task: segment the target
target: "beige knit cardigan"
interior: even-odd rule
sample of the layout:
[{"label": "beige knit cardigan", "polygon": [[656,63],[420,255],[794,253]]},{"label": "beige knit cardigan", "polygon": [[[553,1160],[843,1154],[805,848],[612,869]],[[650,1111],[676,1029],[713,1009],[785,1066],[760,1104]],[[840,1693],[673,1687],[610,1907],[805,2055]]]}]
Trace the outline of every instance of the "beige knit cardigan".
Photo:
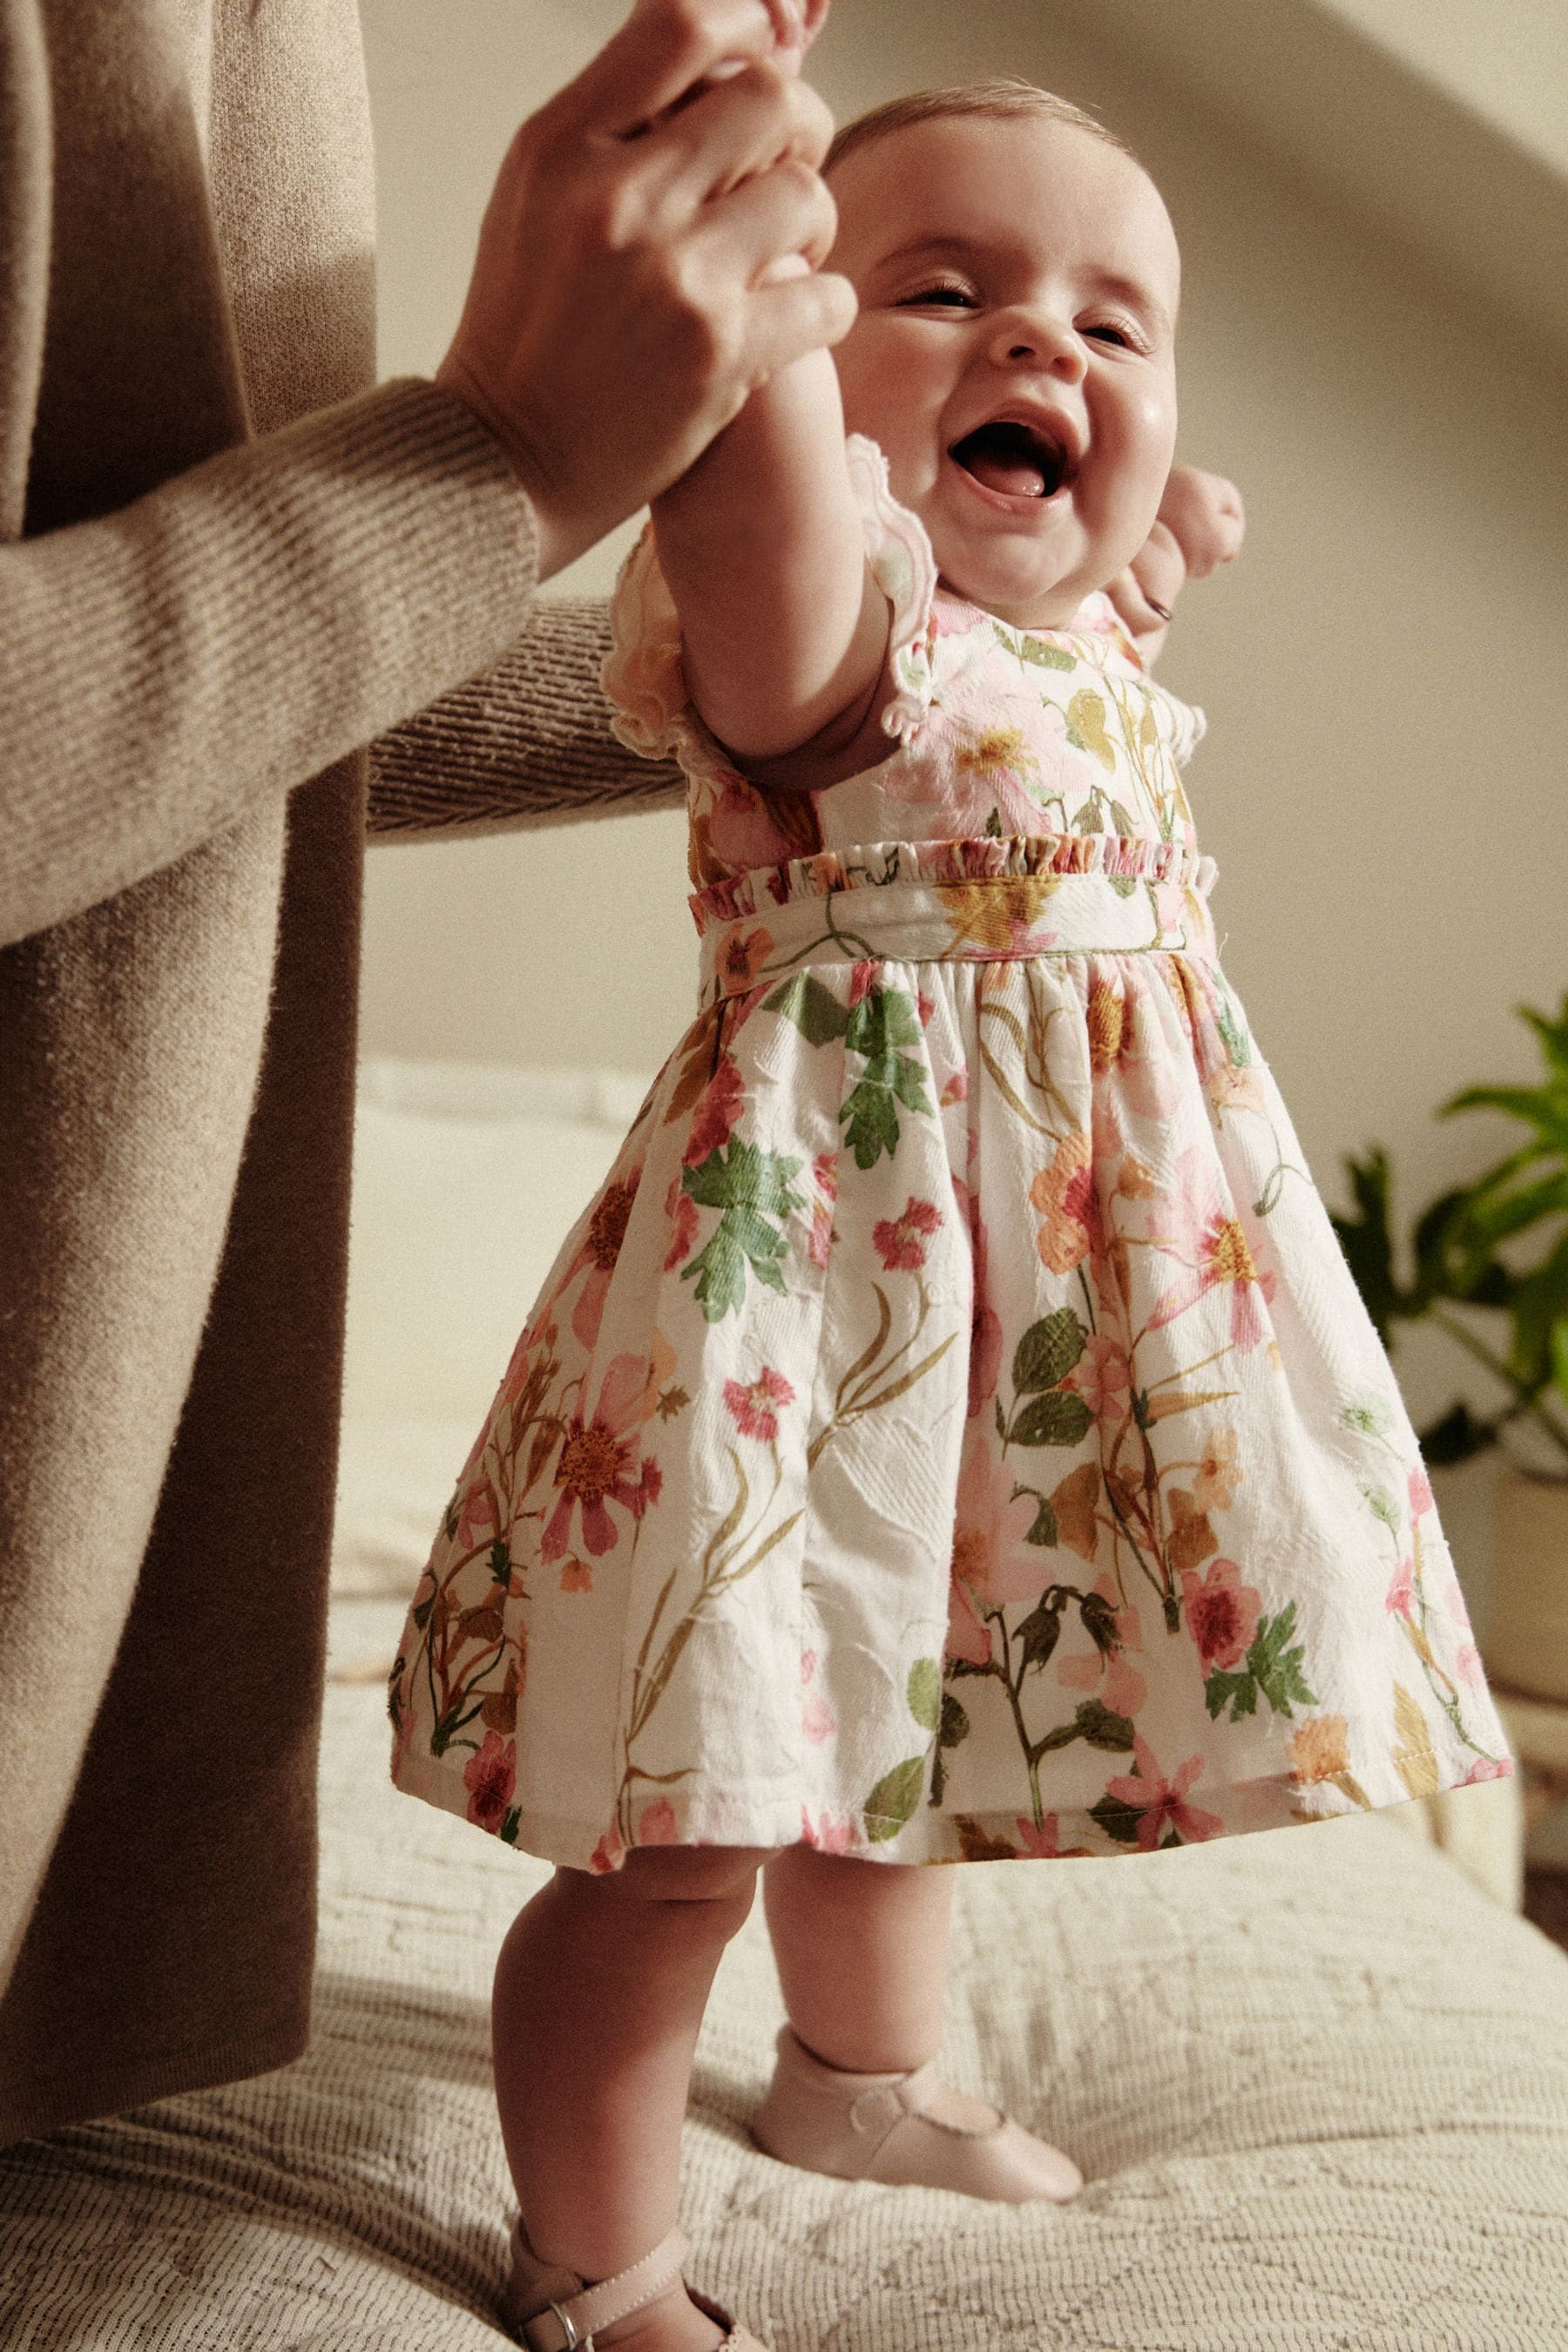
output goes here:
[{"label": "beige knit cardigan", "polygon": [[461,407],[423,382],[373,386],[372,186],[366,98],[353,0],[0,0],[0,2140],[280,2064],[304,2047],[314,1931],[314,1783],[340,1369],[365,745],[391,729],[370,820],[380,830],[513,823],[619,798],[669,799],[675,780],[632,767],[606,739],[595,683],[603,614],[573,604],[519,641],[534,587],[531,513],[493,443]]}]

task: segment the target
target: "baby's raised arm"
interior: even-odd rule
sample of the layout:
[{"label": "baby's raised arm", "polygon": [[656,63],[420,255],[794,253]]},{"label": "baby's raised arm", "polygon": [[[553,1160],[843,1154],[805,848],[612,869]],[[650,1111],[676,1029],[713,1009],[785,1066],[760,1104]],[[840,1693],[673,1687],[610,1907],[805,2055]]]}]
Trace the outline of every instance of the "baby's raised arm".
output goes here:
[{"label": "baby's raised arm", "polygon": [[884,702],[889,608],[868,570],[859,512],[848,474],[841,400],[831,358],[820,350],[773,376],[685,477],[652,504],[658,556],[681,621],[688,688],[700,717],[737,762],[765,782],[818,787],[892,749],[878,725]]}]

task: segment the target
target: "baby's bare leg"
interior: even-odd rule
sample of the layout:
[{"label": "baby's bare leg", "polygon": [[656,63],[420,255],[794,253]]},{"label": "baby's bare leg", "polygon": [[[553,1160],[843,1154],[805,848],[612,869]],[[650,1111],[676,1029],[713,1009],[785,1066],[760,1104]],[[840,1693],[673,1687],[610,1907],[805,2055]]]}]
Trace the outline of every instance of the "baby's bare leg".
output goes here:
[{"label": "baby's bare leg", "polygon": [[859,2072],[909,2071],[933,2056],[942,2039],[953,1878],[950,1870],[863,1862],[796,1845],[773,1855],[763,1874],[765,1911],[788,2016],[802,2042],[830,2065]]},{"label": "baby's bare leg", "polygon": [[796,1846],[773,1856],[763,1874],[766,1913],[794,2039],[782,2036],[778,2067],[754,2128],[763,2146],[784,2160],[841,2177],[925,2183],[1000,2201],[1065,2200],[1077,2194],[1082,2178],[1069,2158],[1000,2116],[995,2109],[931,2075],[911,2085],[898,2082],[934,2058],[942,2037],[953,1881],[951,1870],[865,1863]]},{"label": "baby's bare leg", "polygon": [[[527,2236],[540,2260],[565,2265],[592,2282],[613,2275],[649,2252],[676,2223],[679,2142],[695,2042],[720,1956],[750,1911],[760,1853],[740,1849],[646,1848],[630,1854],[621,1871],[602,1877],[563,1869],[518,1916],[500,1952],[493,1999],[494,2073],[502,2131]],[[704,2352],[721,2333],[677,2292],[672,2303],[600,2334],[602,2341],[666,2352]]]}]

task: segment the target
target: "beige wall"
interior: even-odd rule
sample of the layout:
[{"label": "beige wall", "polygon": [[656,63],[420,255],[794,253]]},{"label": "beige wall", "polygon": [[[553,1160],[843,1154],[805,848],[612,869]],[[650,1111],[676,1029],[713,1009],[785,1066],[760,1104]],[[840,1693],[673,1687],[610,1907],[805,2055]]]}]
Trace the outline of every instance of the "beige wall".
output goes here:
[{"label": "beige wall", "polygon": [[[815,71],[841,115],[900,88],[997,69],[1020,70],[1101,109],[1145,155],[1166,194],[1184,246],[1182,455],[1235,475],[1249,500],[1249,544],[1233,573],[1189,596],[1163,667],[1174,688],[1207,707],[1211,734],[1191,774],[1201,834],[1222,870],[1215,903],[1229,969],[1278,1073],[1323,1190],[1338,1197],[1338,1154],[1376,1138],[1391,1148],[1408,1208],[1483,1162],[1507,1130],[1479,1118],[1437,1127],[1432,1106],[1468,1079],[1527,1073],[1531,1052],[1511,1004],[1554,1002],[1568,981],[1563,676],[1568,606],[1567,394],[1521,324],[1325,200],[1308,178],[1138,73],[1129,12],[1011,0],[840,0]],[[364,1015],[368,1051],[652,1069],[686,1020],[694,967],[679,820],[653,817],[488,844],[381,850],[372,855]],[[455,317],[475,220],[512,121],[588,55],[622,12],[595,0],[472,0],[437,12],[425,0],[363,0],[379,142],[387,370],[431,367]],[[1452,1359],[1422,1344],[1399,1358],[1418,1415],[1447,1401]],[[1199,57],[1208,0],[1182,0]],[[601,551],[582,575],[603,585],[611,565]]]}]

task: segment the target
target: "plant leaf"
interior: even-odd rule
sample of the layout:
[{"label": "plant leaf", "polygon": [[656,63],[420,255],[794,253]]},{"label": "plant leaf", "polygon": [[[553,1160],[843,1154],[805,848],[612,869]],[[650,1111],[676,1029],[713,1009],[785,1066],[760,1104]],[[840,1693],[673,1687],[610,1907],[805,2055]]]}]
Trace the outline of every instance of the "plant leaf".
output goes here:
[{"label": "plant leaf", "polygon": [[866,1800],[863,1814],[866,1835],[870,1843],[884,1843],[896,1835],[918,1809],[925,1778],[926,1756],[924,1752],[900,1762],[880,1779]]},{"label": "plant leaf", "polygon": [[1014,1356],[1013,1377],[1016,1389],[1026,1394],[1055,1388],[1082,1358],[1088,1336],[1073,1309],[1065,1307],[1028,1327],[1019,1339]]},{"label": "plant leaf", "polygon": [[933,1657],[922,1657],[913,1662],[908,1678],[906,1695],[910,1712],[921,1728],[933,1733],[938,1729],[942,1697],[941,1676],[938,1662]]},{"label": "plant leaf", "polygon": [[1033,1398],[1010,1429],[1010,1441],[1025,1446],[1051,1445],[1066,1446],[1079,1444],[1092,1425],[1093,1417],[1085,1401],[1073,1391],[1052,1390]]},{"label": "plant leaf", "polygon": [[1396,1740],[1391,1753],[1395,1769],[1412,1798],[1426,1797],[1436,1792],[1440,1777],[1429,1731],[1418,1703],[1403,1685],[1394,1685],[1394,1716]]}]

